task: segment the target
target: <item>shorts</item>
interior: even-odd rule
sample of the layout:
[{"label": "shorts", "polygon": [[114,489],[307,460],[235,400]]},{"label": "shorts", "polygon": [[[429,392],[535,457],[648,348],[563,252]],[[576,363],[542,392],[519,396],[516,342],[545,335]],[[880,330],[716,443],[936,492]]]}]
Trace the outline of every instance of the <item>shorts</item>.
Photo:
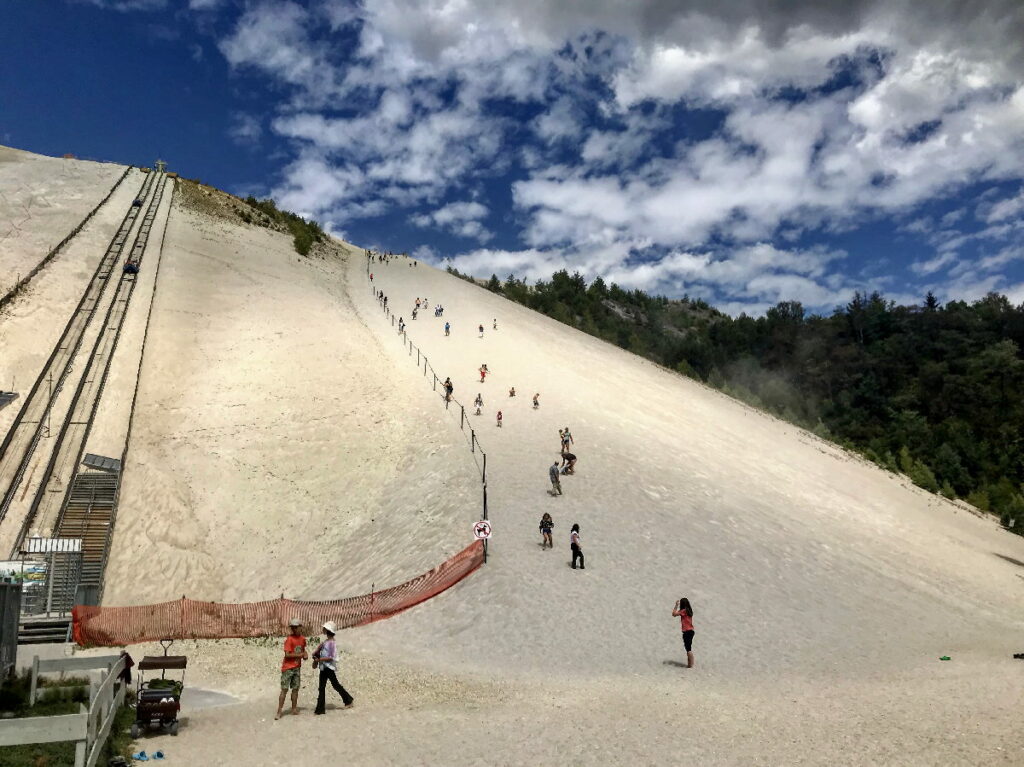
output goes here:
[{"label": "shorts", "polygon": [[281,671],[281,687],[282,691],[290,690],[298,690],[300,687],[300,668],[295,668],[289,669]]},{"label": "shorts", "polygon": [[684,645],[686,652],[690,652],[692,648],[692,642],[695,632],[692,630],[682,632],[682,636]]}]

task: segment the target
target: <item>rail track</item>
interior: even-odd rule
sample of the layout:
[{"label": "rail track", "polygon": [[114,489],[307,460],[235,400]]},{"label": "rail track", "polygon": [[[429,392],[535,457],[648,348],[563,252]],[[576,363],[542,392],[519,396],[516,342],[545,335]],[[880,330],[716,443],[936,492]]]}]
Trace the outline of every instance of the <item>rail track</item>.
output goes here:
[{"label": "rail track", "polygon": [[[100,307],[111,275],[119,269],[121,258],[143,209],[133,204],[126,213],[53,350],[31,389],[0,447],[0,488],[4,489],[0,504],[0,542],[13,545],[11,550],[14,555],[31,522],[29,518],[17,520],[7,518],[42,438],[49,431],[48,424],[51,413],[74,366],[74,361]],[[164,175],[150,171],[141,185],[137,198],[152,205],[157,192],[162,190]],[[19,528],[18,534],[12,535],[14,524]],[[73,415],[69,412],[65,424]]]},{"label": "rail track", "polygon": [[[101,326],[73,396],[72,401],[29,511],[22,524],[15,547],[19,547],[33,524],[47,531],[56,531],[60,528],[64,510],[71,496],[78,468],[99,404],[135,286],[137,274],[122,271]],[[150,198],[141,225],[137,231],[128,259],[137,265],[141,265],[157,213],[162,202],[166,181],[161,173],[158,177],[155,194]],[[89,551],[88,541],[83,541],[83,562],[98,553]],[[71,536],[75,531],[65,529],[61,535]],[[94,519],[94,523],[106,525],[108,520]]]}]

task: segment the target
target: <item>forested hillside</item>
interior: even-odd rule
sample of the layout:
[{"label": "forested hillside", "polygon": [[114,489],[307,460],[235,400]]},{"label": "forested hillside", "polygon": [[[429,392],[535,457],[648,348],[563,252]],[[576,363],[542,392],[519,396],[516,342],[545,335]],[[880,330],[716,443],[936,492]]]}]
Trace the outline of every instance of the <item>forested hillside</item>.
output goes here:
[{"label": "forested hillside", "polygon": [[606,285],[599,277],[588,285],[580,275],[562,271],[531,286],[511,276],[503,282],[492,276],[487,289],[701,381],[855,450],[889,470],[907,474],[917,485],[951,498],[958,497],[999,516],[1005,525],[1015,518],[1014,532],[1024,533],[1024,356],[1024,305],[1015,307],[1003,296],[994,293],[971,304],[957,301],[942,305],[929,293],[920,306],[898,306],[877,293],[857,296],[828,316],[808,315],[798,302],[782,302],[762,316],[730,318],[699,300],[672,300]]}]

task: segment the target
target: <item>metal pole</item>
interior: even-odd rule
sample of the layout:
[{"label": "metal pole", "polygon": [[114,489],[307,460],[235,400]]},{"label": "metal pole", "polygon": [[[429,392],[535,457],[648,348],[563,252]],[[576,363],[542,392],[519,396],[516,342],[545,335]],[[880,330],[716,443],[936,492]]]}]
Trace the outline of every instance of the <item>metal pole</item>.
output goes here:
[{"label": "metal pole", "polygon": [[[481,451],[483,457],[482,480],[486,489],[486,479],[487,457],[485,452]],[[486,492],[485,495],[486,498]]]},{"label": "metal pole", "polygon": [[460,430],[464,430],[465,410],[464,406],[460,406],[461,408],[460,423]]},{"label": "metal pole", "polygon": [[475,430],[471,429],[471,452],[475,452],[475,447],[476,441],[475,434]]},{"label": "metal pole", "polygon": [[418,348],[417,349],[417,366],[419,366],[420,362],[420,352]]},{"label": "metal pole", "polygon": [[[487,487],[486,482],[483,485],[483,519],[488,521]],[[487,561],[488,549],[488,543],[487,539],[484,539],[483,552],[483,560],[485,565]]]}]

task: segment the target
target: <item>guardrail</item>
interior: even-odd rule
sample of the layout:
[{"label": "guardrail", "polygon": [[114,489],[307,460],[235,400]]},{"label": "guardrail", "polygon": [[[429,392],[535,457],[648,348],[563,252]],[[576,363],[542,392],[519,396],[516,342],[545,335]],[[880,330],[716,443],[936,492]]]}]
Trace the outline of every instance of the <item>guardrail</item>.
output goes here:
[{"label": "guardrail", "polygon": [[0,747],[71,741],[75,742],[75,767],[95,767],[114,719],[124,701],[126,686],[118,680],[125,667],[125,657],[119,656],[80,657],[41,661],[37,655],[33,660],[30,702],[35,703],[38,687],[38,674],[46,672],[82,671],[103,668],[107,671],[99,682],[91,682],[88,708],[83,704],[79,713],[59,716],[42,716],[0,721]]}]

